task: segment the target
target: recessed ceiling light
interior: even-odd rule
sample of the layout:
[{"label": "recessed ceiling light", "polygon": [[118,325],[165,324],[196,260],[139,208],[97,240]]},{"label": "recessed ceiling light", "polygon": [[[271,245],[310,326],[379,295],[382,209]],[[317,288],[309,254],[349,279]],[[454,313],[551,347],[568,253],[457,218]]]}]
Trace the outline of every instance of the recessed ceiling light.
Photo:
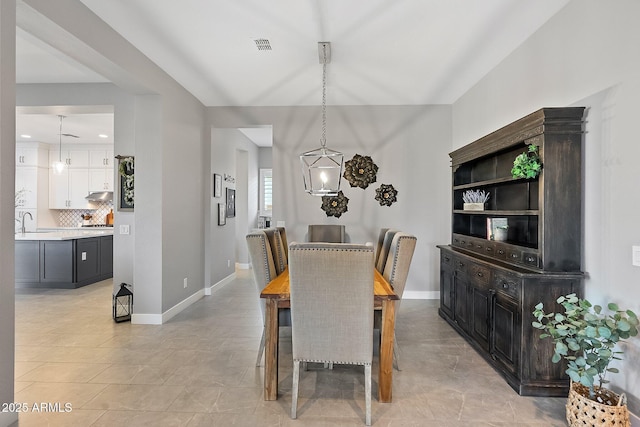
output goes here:
[{"label": "recessed ceiling light", "polygon": [[20,137],[25,138],[31,138],[31,135],[23,134],[21,134]]},{"label": "recessed ceiling light", "polygon": [[101,138],[108,138],[108,135],[104,134],[99,134],[98,137]]}]

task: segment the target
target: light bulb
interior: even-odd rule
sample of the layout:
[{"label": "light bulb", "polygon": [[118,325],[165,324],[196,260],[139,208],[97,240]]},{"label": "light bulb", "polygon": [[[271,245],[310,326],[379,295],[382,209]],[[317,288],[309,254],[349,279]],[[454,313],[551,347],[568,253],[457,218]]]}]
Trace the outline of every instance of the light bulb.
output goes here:
[{"label": "light bulb", "polygon": [[58,175],[62,174],[65,168],[65,163],[64,163],[60,161],[57,161],[53,163],[54,173]]},{"label": "light bulb", "polygon": [[320,179],[322,180],[323,184],[326,184],[328,180],[326,173],[323,170],[320,175]]}]

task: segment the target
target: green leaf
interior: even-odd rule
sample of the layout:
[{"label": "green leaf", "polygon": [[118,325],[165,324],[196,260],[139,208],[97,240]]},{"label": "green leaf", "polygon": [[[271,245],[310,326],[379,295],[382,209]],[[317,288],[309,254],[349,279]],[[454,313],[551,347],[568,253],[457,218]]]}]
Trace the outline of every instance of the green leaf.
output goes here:
[{"label": "green leaf", "polygon": [[572,381],[577,382],[581,382],[581,378],[579,374],[576,371],[568,370],[565,372],[568,374]]},{"label": "green leaf", "polygon": [[609,303],[608,306],[609,310],[614,311],[619,311],[619,308],[617,304],[613,303]]},{"label": "green leaf", "polygon": [[557,341],[555,347],[555,352],[558,354],[562,355],[566,355],[568,351],[568,347],[563,342]]},{"label": "green leaf", "polygon": [[593,384],[593,377],[586,375],[581,375],[580,378],[579,382],[585,386],[587,387],[591,387]]},{"label": "green leaf", "polygon": [[626,320],[622,319],[618,322],[618,329],[622,331],[629,331],[631,328],[631,326]]},{"label": "green leaf", "polygon": [[568,348],[572,351],[576,351],[580,350],[580,345],[574,340],[567,342]]},{"label": "green leaf", "polygon": [[597,330],[599,335],[604,338],[608,338],[611,337],[611,333],[612,334],[610,329],[606,327],[598,327]]},{"label": "green leaf", "polygon": [[557,363],[561,360],[561,356],[559,354],[555,353],[554,353],[551,360],[552,360],[553,363]]}]

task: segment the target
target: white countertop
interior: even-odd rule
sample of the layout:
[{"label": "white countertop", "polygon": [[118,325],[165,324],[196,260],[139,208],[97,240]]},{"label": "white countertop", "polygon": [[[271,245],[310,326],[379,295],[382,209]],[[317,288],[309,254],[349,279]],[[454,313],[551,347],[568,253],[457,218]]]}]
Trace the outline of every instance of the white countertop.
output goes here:
[{"label": "white countertop", "polygon": [[18,233],[14,236],[16,241],[29,241],[52,240],[70,240],[104,236],[113,235],[113,229],[109,228],[107,229],[72,229],[61,231],[37,232]]}]

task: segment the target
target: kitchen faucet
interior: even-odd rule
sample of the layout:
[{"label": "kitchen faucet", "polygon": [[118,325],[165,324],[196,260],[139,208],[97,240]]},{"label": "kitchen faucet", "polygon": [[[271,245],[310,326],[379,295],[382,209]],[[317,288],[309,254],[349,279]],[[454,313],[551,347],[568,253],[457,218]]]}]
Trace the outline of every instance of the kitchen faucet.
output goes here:
[{"label": "kitchen faucet", "polygon": [[21,233],[24,235],[26,231],[25,226],[25,217],[28,215],[32,221],[33,219],[32,214],[29,212],[25,212],[22,217],[21,228]]}]

